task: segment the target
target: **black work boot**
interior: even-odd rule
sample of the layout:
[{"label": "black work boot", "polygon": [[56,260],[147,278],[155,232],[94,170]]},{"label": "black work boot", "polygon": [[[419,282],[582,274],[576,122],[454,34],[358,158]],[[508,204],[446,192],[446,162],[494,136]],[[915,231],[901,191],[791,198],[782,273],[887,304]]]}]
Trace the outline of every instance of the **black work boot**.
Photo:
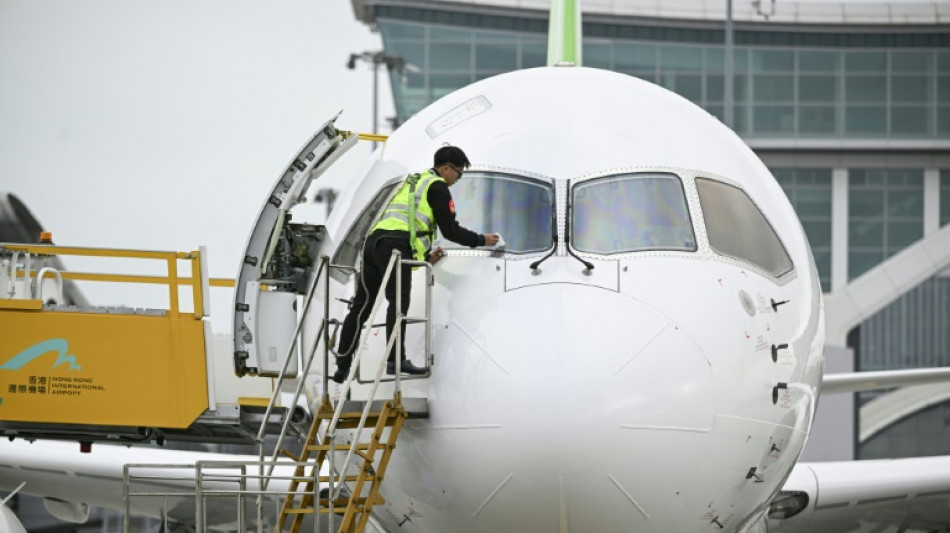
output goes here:
[{"label": "black work boot", "polygon": [[[408,360],[403,360],[401,364],[401,373],[411,375],[422,375],[426,374],[427,370],[426,368],[416,366]],[[396,373],[396,366],[395,361],[388,361],[386,370],[387,374],[392,375]]]},{"label": "black work boot", "polygon": [[336,358],[336,370],[331,378],[335,383],[341,384],[345,381],[349,373],[352,360],[352,358],[348,356],[345,356]]}]

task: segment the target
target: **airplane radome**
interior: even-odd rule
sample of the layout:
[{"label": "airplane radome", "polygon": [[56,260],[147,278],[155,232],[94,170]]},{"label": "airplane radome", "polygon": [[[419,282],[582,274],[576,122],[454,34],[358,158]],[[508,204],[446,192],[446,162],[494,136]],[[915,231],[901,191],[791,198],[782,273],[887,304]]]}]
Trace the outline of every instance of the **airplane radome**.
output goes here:
[{"label": "airplane radome", "polygon": [[[755,530],[801,453],[813,418],[821,375],[824,322],[819,284],[805,235],[790,203],[765,166],[735,134],[703,110],[670,91],[632,77],[581,67],[549,67],[514,72],[487,79],[443,97],[404,123],[377,152],[363,180],[349,188],[328,221],[323,252],[340,260],[339,245],[358,237],[359,222],[375,215],[386,192],[409,172],[429,167],[434,150],[445,143],[460,146],[475,164],[451,190],[463,226],[503,235],[504,250],[459,249],[442,242],[449,255],[434,267],[432,327],[433,376],[428,380],[404,382],[404,397],[427,396],[430,418],[407,422],[381,490],[386,503],[375,508],[384,526],[393,531],[527,532],[570,531],[692,532]],[[408,326],[407,347],[411,361],[423,363],[423,328]],[[336,276],[330,288],[335,298],[352,296],[355,277]],[[424,301],[422,278],[414,283],[413,312]],[[331,314],[342,319],[346,306],[335,301]],[[376,358],[382,351],[381,334],[371,342]]]}]

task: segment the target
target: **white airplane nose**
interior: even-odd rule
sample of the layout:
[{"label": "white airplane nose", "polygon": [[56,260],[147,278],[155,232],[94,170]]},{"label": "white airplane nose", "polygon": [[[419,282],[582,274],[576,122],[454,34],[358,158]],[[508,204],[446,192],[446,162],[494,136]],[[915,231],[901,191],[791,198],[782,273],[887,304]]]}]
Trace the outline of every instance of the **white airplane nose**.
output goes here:
[{"label": "white airplane nose", "polygon": [[[416,488],[462,516],[471,517],[469,524],[453,524],[453,529],[475,531],[652,531],[666,523],[663,513],[675,512],[677,494],[688,485],[710,443],[715,403],[711,367],[699,346],[674,321],[639,301],[613,291],[573,284],[557,284],[516,289],[453,312],[451,323],[440,325],[435,337],[437,378],[430,389],[430,421],[415,449],[441,468]],[[457,494],[440,493],[439,480],[446,486],[462,487]],[[544,509],[527,514],[521,509]]]}]

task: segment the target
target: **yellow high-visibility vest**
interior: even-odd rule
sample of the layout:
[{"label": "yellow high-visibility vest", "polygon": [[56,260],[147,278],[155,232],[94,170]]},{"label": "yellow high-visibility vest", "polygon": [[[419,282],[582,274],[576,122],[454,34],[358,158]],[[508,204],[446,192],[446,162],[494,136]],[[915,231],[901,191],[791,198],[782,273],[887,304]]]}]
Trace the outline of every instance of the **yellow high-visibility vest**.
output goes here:
[{"label": "yellow high-visibility vest", "polygon": [[384,211],[379,222],[373,227],[373,231],[379,230],[395,230],[408,231],[410,235],[410,240],[416,260],[422,261],[436,236],[437,227],[434,218],[434,213],[427,197],[428,190],[432,183],[446,180],[429,170],[409,176]]}]

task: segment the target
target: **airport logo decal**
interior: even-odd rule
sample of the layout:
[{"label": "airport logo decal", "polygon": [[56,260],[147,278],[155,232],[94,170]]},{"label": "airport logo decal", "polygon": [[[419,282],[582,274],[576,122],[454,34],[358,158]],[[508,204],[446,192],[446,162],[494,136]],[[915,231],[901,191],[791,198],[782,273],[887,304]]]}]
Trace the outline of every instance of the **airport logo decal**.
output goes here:
[{"label": "airport logo decal", "polygon": [[[50,352],[58,352],[58,356],[51,369],[55,368],[65,363],[69,365],[67,371],[81,371],[81,366],[77,364],[75,355],[68,354],[68,342],[64,339],[49,339],[24,350],[0,365],[0,370],[16,371],[20,369],[35,359]],[[52,392],[52,384],[47,376],[29,376],[29,383],[19,384],[12,383],[5,385],[5,392],[13,394],[44,394],[48,391]],[[3,402],[3,398],[0,398],[0,406]],[[71,378],[58,378],[68,380]]]},{"label": "airport logo decal", "polygon": [[51,369],[65,363],[69,364],[69,371],[77,370],[81,372],[81,366],[77,364],[75,355],[67,354],[68,348],[68,342],[64,339],[49,339],[24,350],[1,365],[0,370],[18,370],[36,358],[51,351],[55,351],[59,352],[58,356]]}]

